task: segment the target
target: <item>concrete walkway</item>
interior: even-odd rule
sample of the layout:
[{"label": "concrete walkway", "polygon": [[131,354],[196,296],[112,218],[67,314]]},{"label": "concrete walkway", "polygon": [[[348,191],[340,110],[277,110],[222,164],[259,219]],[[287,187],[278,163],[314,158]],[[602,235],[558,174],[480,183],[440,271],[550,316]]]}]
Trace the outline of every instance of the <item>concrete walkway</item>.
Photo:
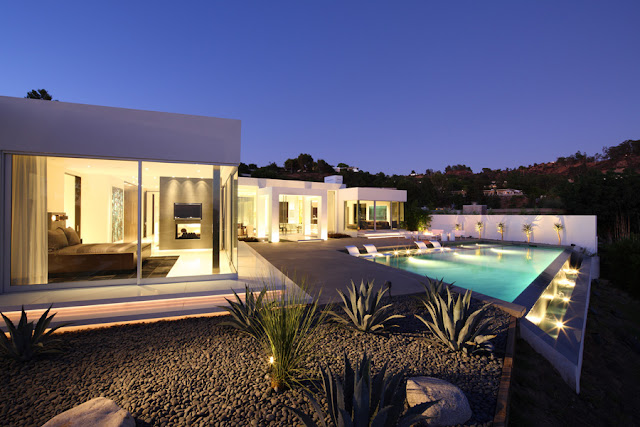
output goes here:
[{"label": "concrete walkway", "polygon": [[377,264],[370,261],[352,256],[343,251],[346,245],[354,245],[361,249],[363,244],[374,244],[377,248],[388,247],[416,247],[412,241],[401,238],[377,239],[355,238],[331,239],[327,241],[305,242],[249,243],[250,247],[254,249],[268,261],[299,285],[303,278],[309,288],[308,292],[313,295],[320,293],[320,303],[339,301],[339,297],[335,290],[345,290],[351,279],[358,284],[362,280],[374,280],[375,285],[382,285],[387,281],[392,282],[391,295],[411,294],[423,292],[420,278],[415,274]]}]

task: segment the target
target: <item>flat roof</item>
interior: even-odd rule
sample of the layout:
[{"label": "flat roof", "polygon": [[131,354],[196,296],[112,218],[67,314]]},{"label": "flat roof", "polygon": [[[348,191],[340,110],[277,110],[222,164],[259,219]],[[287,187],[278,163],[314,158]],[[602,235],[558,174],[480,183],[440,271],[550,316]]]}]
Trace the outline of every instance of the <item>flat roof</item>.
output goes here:
[{"label": "flat roof", "polygon": [[0,150],[38,154],[159,160],[237,165],[240,161],[241,129],[241,120],[101,106],[0,96]]}]

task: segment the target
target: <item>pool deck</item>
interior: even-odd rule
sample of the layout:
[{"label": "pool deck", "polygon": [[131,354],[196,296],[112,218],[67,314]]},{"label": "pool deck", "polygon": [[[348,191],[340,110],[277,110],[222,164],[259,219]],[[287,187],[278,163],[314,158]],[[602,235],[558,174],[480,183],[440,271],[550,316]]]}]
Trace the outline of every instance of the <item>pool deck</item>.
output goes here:
[{"label": "pool deck", "polygon": [[422,292],[423,288],[417,275],[370,262],[370,261],[352,256],[343,251],[346,245],[354,245],[361,249],[363,244],[373,244],[377,247],[402,246],[415,246],[412,241],[401,238],[378,239],[356,238],[347,238],[343,239],[332,239],[325,241],[303,242],[249,243],[250,247],[254,249],[275,267],[284,273],[297,284],[304,278],[310,294],[315,295],[320,294],[320,303],[335,302],[339,300],[337,290],[345,291],[351,280],[358,283],[362,280],[373,280],[377,284],[381,285],[388,281],[392,283],[391,291],[392,295],[411,294]]},{"label": "pool deck", "polygon": [[[316,295],[320,294],[320,303],[339,302],[338,290],[345,291],[351,280],[358,283],[362,280],[374,280],[375,284],[381,285],[388,281],[392,282],[391,295],[404,295],[424,292],[422,283],[427,282],[425,278],[413,273],[393,268],[352,256],[343,251],[346,245],[353,245],[362,250],[363,244],[374,244],[377,248],[392,247],[416,247],[413,241],[402,238],[376,239],[357,238],[347,238],[308,242],[248,243],[254,249],[275,267],[284,273],[295,282],[299,284],[301,278],[305,279],[309,294]],[[494,303],[516,317],[524,316],[525,308],[519,305],[499,300],[474,292],[474,297],[484,301]],[[453,290],[465,290],[454,286]]]}]

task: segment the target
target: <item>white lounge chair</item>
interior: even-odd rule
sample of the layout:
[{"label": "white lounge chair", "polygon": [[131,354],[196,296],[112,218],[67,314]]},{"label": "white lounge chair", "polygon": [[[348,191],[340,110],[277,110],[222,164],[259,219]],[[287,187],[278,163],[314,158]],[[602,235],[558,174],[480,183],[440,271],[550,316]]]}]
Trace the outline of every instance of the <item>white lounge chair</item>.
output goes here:
[{"label": "white lounge chair", "polygon": [[427,247],[424,241],[416,241],[413,243],[415,243],[420,251],[425,251],[425,252],[429,250],[430,248]]},{"label": "white lounge chair", "polygon": [[378,252],[376,247],[372,244],[365,244],[362,246],[366,249],[368,254],[372,256],[384,256],[384,255]]},{"label": "white lounge chair", "polygon": [[345,247],[350,255],[358,257],[361,256],[361,255],[357,247],[352,245],[348,245],[350,246],[345,246]]},{"label": "white lounge chair", "polygon": [[370,254],[361,254],[359,250],[356,246],[350,245],[349,246],[345,246],[345,247],[348,251],[349,254],[356,257],[367,258],[371,258],[374,256]]},{"label": "white lounge chair", "polygon": [[429,242],[433,245],[434,250],[446,251],[451,250],[450,248],[442,247],[442,246],[439,241],[435,240]]}]

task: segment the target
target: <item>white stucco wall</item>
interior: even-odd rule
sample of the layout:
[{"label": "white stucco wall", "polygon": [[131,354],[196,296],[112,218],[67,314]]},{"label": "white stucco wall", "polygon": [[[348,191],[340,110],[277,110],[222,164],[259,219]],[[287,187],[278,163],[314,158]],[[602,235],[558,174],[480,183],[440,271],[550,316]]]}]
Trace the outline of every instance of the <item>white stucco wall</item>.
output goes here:
[{"label": "white stucco wall", "polygon": [[240,161],[241,124],[240,120],[118,108],[61,102],[46,101],[0,96],[0,150],[28,153],[38,153],[77,156],[163,160],[190,162],[200,162],[237,165]]},{"label": "white stucco wall", "polygon": [[522,229],[523,224],[533,224],[533,233],[530,238],[532,243],[558,244],[557,234],[553,227],[554,223],[561,222],[565,228],[560,232],[562,245],[574,244],[585,248],[594,253],[597,253],[597,233],[596,216],[590,215],[432,215],[431,228],[442,229],[446,233],[453,231],[456,223],[461,224],[465,235],[478,236],[475,226],[478,221],[482,221],[484,225],[482,233],[483,238],[500,240],[501,236],[497,229],[497,223],[504,222],[506,226],[504,241],[526,242],[526,236]]}]

